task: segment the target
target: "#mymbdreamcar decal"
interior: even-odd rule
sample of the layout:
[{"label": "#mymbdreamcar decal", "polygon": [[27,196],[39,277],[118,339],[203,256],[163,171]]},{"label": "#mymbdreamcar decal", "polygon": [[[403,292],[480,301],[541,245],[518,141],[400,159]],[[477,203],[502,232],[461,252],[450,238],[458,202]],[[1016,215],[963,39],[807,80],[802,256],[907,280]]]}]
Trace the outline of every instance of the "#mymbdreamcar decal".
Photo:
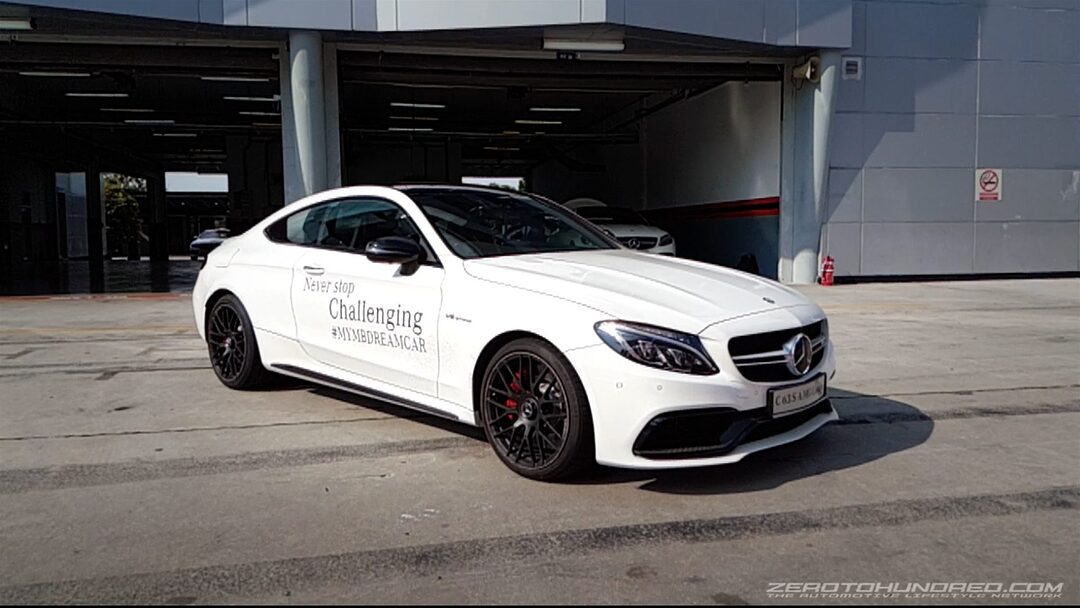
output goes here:
[{"label": "#mymbdreamcar decal", "polygon": [[378,300],[359,294],[355,283],[344,280],[320,280],[307,277],[301,290],[305,292],[323,293],[329,295],[323,310],[329,320],[328,330],[332,339],[342,341],[427,354],[428,346],[424,336],[425,312],[401,304]]}]

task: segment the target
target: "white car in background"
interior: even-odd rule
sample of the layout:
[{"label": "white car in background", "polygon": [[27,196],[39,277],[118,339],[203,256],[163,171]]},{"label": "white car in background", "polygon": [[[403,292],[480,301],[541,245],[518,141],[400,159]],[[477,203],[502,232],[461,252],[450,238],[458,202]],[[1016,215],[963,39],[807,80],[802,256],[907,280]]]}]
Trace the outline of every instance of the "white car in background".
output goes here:
[{"label": "white car in background", "polygon": [[559,205],[521,192],[459,186],[343,187],[292,203],[211,252],[192,292],[195,317],[217,377],[229,388],[257,388],[271,371],[362,394],[483,428],[497,456],[513,471],[536,480],[565,477],[593,463],[650,469],[734,463],[750,453],[797,440],[837,418],[825,391],[835,365],[823,310],[795,291],[769,280],[709,264],[630,251]]},{"label": "white car in background", "polygon": [[674,238],[667,232],[652,225],[638,212],[629,208],[609,206],[599,200],[588,198],[578,198],[566,202],[564,206],[573,210],[584,218],[601,227],[612,235],[627,248],[650,253],[675,256],[676,252]]}]

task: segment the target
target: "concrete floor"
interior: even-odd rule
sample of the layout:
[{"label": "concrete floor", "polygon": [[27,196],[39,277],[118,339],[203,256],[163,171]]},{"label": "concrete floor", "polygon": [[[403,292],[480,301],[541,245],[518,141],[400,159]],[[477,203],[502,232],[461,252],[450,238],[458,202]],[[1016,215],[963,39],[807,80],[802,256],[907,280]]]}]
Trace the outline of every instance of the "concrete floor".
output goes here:
[{"label": "concrete floor", "polygon": [[[856,602],[850,599],[769,596],[769,582],[1064,582],[1061,598],[1020,598],[1019,603],[1078,602],[1080,591],[1080,280],[1029,281],[862,285],[804,289],[830,313],[840,370],[832,390],[842,421],[799,443],[762,453],[734,466],[657,474],[603,469],[587,480],[561,485],[529,482],[505,470],[475,431],[331,390],[292,383],[258,393],[230,392],[215,381],[192,323],[190,300],[182,295],[0,299],[0,602],[336,602],[671,603]],[[1008,600],[953,596],[928,599],[946,603]],[[927,598],[870,598],[870,603],[927,602]]]}]

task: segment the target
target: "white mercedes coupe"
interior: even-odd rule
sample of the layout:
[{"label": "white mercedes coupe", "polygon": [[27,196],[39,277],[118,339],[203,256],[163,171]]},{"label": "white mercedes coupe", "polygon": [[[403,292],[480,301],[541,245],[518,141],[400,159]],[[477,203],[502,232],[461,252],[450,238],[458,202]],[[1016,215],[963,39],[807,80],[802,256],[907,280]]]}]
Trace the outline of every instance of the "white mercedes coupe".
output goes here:
[{"label": "white mercedes coupe", "polygon": [[838,417],[827,397],[826,384],[834,372],[833,351],[823,310],[797,292],[770,280],[713,265],[627,250],[597,227],[549,200],[523,193],[476,187],[419,185],[395,187],[350,187],[320,193],[290,204],[210,253],[194,287],[192,307],[215,373],[224,385],[237,389],[257,388],[273,371],[484,428],[496,455],[513,471],[529,478],[551,480],[575,474],[594,462],[619,467],[654,469],[733,463],[754,452],[798,440]]}]

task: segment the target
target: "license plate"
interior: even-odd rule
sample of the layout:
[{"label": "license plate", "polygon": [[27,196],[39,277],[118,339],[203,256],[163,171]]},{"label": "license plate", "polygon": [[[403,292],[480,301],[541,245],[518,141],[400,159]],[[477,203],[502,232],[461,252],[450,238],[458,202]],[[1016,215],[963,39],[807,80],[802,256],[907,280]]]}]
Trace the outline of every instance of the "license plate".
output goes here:
[{"label": "license plate", "polygon": [[826,377],[822,374],[803,384],[770,390],[767,398],[772,417],[779,417],[799,411],[815,404],[826,396]]}]

